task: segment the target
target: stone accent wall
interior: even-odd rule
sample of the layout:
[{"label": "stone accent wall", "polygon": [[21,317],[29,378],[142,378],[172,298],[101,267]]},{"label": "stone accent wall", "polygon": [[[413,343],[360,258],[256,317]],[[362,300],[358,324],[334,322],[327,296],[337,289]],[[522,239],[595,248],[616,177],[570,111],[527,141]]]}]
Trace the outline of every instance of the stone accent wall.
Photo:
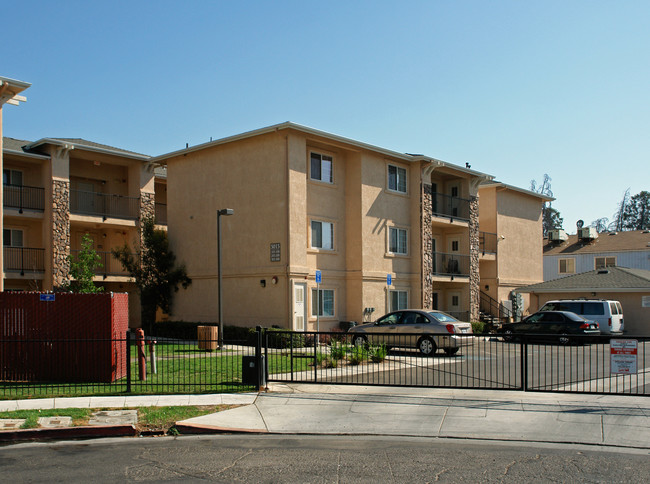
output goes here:
[{"label": "stone accent wall", "polygon": [[479,208],[478,197],[472,196],[470,202],[470,215],[469,226],[470,248],[470,270],[469,289],[470,301],[469,308],[471,321],[479,321],[480,289],[479,256],[479,246],[480,242],[479,235]]},{"label": "stone accent wall", "polygon": [[70,182],[66,180],[53,180],[52,221],[52,232],[53,236],[52,245],[52,264],[53,284],[54,288],[61,287],[70,281],[70,265],[68,257],[70,253]]},{"label": "stone accent wall", "polygon": [[140,218],[143,219],[155,216],[155,195],[152,193],[141,193],[140,198]]},{"label": "stone accent wall", "polygon": [[428,184],[422,183],[421,190],[421,241],[422,245],[421,249],[422,257],[422,308],[427,309],[432,309],[433,293],[432,281],[433,269],[433,262],[432,241],[433,237],[432,230],[432,185]]}]

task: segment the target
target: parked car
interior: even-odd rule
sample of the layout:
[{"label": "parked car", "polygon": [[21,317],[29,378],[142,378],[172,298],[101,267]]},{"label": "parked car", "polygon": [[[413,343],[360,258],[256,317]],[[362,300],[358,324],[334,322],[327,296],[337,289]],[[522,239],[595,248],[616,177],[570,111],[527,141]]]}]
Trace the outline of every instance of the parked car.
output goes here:
[{"label": "parked car", "polygon": [[540,309],[540,311],[569,311],[579,315],[587,319],[596,321],[602,334],[621,334],[624,329],[623,310],[619,301],[609,300],[599,300],[577,299],[575,300],[554,300],[546,302]]},{"label": "parked car", "polygon": [[562,344],[568,344],[572,341],[584,341],[588,340],[587,336],[596,336],[601,334],[597,322],[592,320],[588,320],[572,312],[566,311],[539,311],[527,317],[519,322],[508,323],[504,324],[500,330],[504,340],[509,341],[514,339],[520,334],[531,334],[530,338],[536,340],[540,339],[545,340],[556,341]]},{"label": "parked car", "polygon": [[450,315],[436,310],[410,309],[391,312],[379,318],[376,322],[359,325],[350,329],[349,333],[353,334],[352,340],[355,345],[376,344],[384,344],[389,347],[398,347],[417,348],[424,356],[431,356],[440,348],[448,355],[455,355],[461,347],[472,343],[472,328],[470,323],[459,321]]}]

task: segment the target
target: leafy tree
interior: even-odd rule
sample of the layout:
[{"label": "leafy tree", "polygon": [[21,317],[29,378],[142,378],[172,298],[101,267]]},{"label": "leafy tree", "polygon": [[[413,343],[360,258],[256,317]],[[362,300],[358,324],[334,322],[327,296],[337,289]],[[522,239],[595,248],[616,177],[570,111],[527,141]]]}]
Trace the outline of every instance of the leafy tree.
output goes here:
[{"label": "leafy tree", "polygon": [[[646,230],[650,229],[650,192],[646,191],[641,191],[641,192],[631,197],[628,204],[625,207],[623,215],[623,228],[626,230]],[[629,190],[625,193],[629,194]]]},{"label": "leafy tree", "polygon": [[609,224],[609,219],[606,217],[602,217],[593,221],[590,225],[590,226],[595,228],[598,233],[606,232],[608,230]]},{"label": "leafy tree", "polygon": [[81,245],[81,249],[75,260],[71,256],[67,256],[70,263],[70,274],[73,279],[65,288],[72,292],[81,293],[97,293],[103,291],[103,287],[99,287],[94,284],[93,279],[95,273],[95,269],[103,267],[100,261],[100,257],[93,248],[93,240],[87,232],[82,238]]},{"label": "leafy tree", "polygon": [[[543,204],[542,211],[543,236],[547,237],[549,230],[562,229],[563,223],[563,219],[560,215],[559,211],[551,207],[551,202],[547,202]],[[553,193],[551,189],[551,177],[547,174],[545,174],[542,182],[539,186],[535,180],[531,180],[530,190],[549,197],[553,197]]]},{"label": "leafy tree", "polygon": [[187,276],[185,266],[176,266],[176,257],[170,249],[166,231],[154,229],[154,219],[151,217],[141,220],[141,245],[134,255],[127,244],[112,251],[113,256],[118,259],[124,268],[134,279],[140,295],[142,325],[149,333],[153,329],[157,308],[161,309],[166,313],[171,313],[173,294],[179,290],[179,286],[186,288],[192,283],[191,279]]}]

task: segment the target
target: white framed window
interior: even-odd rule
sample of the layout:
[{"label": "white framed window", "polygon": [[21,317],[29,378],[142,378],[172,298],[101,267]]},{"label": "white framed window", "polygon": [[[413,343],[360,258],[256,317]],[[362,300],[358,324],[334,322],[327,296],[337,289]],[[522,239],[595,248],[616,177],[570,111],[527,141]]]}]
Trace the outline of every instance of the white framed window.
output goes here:
[{"label": "white framed window", "polygon": [[11,229],[3,228],[3,245],[7,247],[23,247],[23,230],[19,229]]},{"label": "white framed window", "polygon": [[395,191],[401,193],[407,193],[407,173],[406,169],[398,166],[388,164],[388,190]]},{"label": "white framed window", "polygon": [[390,311],[404,310],[408,308],[408,291],[404,290],[390,290],[389,294],[390,298]]},{"label": "white framed window", "polygon": [[23,172],[18,170],[8,169],[3,169],[3,185],[22,186],[23,184]]},{"label": "white framed window", "polygon": [[332,156],[322,154],[314,152],[311,152],[310,157],[310,179],[328,183],[333,183],[333,160]]},{"label": "white framed window", "polygon": [[334,250],[333,239],[334,241],[333,232],[333,223],[323,221],[311,220],[311,247],[326,250]]},{"label": "white framed window", "polygon": [[330,289],[319,289],[313,288],[311,292],[312,296],[311,306],[312,308],[311,314],[313,316],[334,317],[334,290]]},{"label": "white framed window", "polygon": [[390,227],[389,230],[389,252],[395,254],[403,255],[407,255],[408,251],[408,243],[407,230],[405,229]]},{"label": "white framed window", "polygon": [[616,267],[616,257],[614,256],[605,256],[601,257],[595,257],[595,270],[602,269],[609,267]]},{"label": "white framed window", "polygon": [[568,258],[564,259],[559,259],[559,273],[562,274],[574,274],[575,272],[575,259],[573,258]]}]

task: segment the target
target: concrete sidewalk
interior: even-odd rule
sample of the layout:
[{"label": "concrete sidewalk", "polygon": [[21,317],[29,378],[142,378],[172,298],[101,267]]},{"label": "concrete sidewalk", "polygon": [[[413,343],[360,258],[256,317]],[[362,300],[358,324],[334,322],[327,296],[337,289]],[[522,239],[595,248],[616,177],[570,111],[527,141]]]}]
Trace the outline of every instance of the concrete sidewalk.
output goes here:
[{"label": "concrete sidewalk", "polygon": [[252,404],[219,413],[194,418],[176,423],[181,433],[248,432],[286,434],[393,435],[405,436],[589,444],[650,449],[650,397],[558,394],[499,391],[381,387],[310,385],[273,385],[268,393],[261,393]]}]

